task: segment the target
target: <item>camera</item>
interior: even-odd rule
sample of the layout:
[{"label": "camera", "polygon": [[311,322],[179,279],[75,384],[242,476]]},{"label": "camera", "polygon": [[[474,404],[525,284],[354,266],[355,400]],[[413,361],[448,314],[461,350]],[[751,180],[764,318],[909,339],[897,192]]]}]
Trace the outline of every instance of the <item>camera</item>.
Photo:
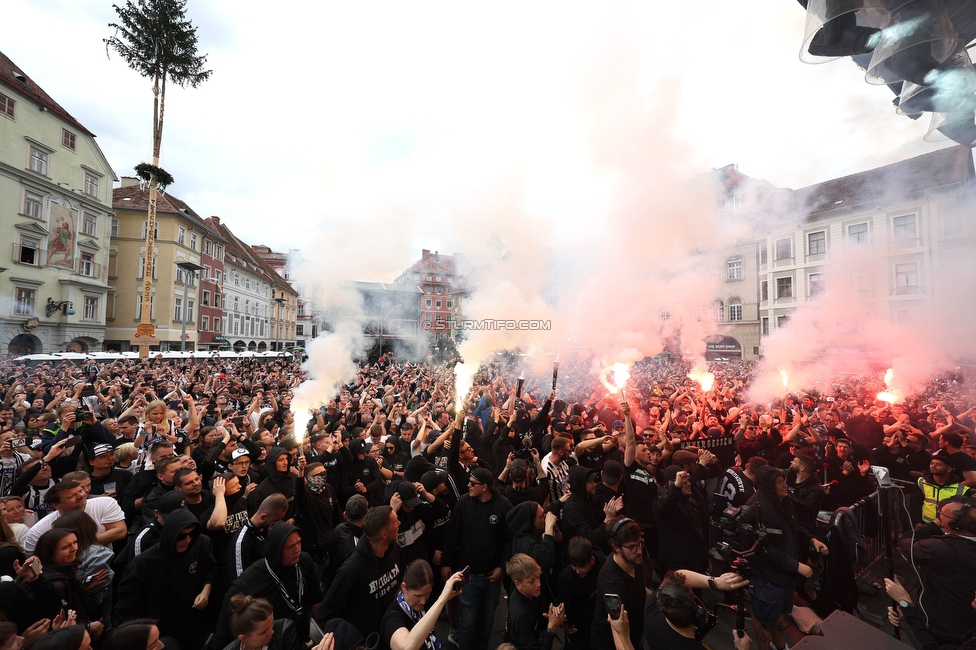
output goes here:
[{"label": "camera", "polygon": [[534,459],[532,453],[533,443],[532,436],[527,434],[521,439],[522,447],[514,451],[514,454],[516,458],[523,460],[530,464],[534,464]]},{"label": "camera", "polygon": [[75,413],[75,417],[76,421],[82,421],[86,419],[92,415],[91,411],[83,407],[76,409]]}]

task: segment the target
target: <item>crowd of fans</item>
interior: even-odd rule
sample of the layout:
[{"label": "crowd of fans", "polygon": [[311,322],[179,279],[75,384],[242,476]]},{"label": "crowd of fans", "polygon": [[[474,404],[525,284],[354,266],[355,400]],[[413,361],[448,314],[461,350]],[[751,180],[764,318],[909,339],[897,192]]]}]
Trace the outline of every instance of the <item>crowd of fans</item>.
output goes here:
[{"label": "crowd of fans", "polygon": [[[209,358],[26,365],[13,359],[0,364],[0,613],[0,649],[172,648],[359,648],[487,650],[499,603],[507,605],[506,642],[519,650],[549,649],[556,640],[572,649],[701,647],[703,592],[749,590],[754,647],[784,649],[783,618],[792,610],[795,588],[814,575],[826,554],[840,552],[818,525],[818,513],[846,508],[871,494],[889,477],[906,495],[906,518],[919,525],[902,542],[923,587],[915,595],[893,580],[885,585],[898,603],[888,616],[923,647],[971,643],[976,624],[976,514],[970,494],[976,483],[973,436],[976,390],[960,372],[936,377],[924,393],[896,405],[877,400],[878,379],[843,374],[809,392],[796,391],[765,405],[747,400],[754,366],[740,361],[716,365],[710,390],[689,379],[689,363],[651,358],[634,364],[623,391],[584,363],[563,363],[558,378],[533,373],[515,353],[497,355],[476,371],[470,391],[457,396],[452,365],[402,362],[388,355],[366,365],[322,407],[305,414],[292,411],[293,390],[305,380],[299,361]],[[722,564],[710,518],[716,506],[739,508],[753,530],[778,530],[754,557],[749,581]],[[739,650],[753,645],[749,634],[732,638]],[[439,640],[433,631],[439,619],[450,632]]]}]

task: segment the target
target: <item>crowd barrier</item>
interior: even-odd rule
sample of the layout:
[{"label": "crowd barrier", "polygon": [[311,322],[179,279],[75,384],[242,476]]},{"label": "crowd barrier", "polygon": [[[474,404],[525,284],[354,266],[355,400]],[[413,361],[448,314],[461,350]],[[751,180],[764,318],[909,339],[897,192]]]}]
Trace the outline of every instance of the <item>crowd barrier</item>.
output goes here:
[{"label": "crowd barrier", "polygon": [[[909,532],[912,527],[911,517],[914,485],[893,480],[891,487],[881,487],[873,493],[855,503],[846,510],[853,516],[860,538],[853,556],[854,576],[860,577],[868,573],[871,568],[880,561],[894,561],[893,550],[897,541],[904,532]],[[844,509],[840,509],[834,512],[835,517]]]}]

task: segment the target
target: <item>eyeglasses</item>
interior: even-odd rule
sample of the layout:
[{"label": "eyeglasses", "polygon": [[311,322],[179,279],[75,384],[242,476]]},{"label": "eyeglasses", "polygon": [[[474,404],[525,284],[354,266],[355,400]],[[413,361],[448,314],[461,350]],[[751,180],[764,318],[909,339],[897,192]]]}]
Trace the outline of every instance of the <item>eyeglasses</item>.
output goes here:
[{"label": "eyeglasses", "polygon": [[384,449],[386,449],[386,451],[392,452],[396,450],[397,449],[393,446],[388,446]]},{"label": "eyeglasses", "polygon": [[632,544],[626,545],[622,545],[621,548],[625,549],[633,553],[635,553],[642,549],[644,545],[644,540],[642,539],[637,542]]},{"label": "eyeglasses", "polygon": [[191,537],[195,536],[195,531],[190,531],[192,532],[186,532],[182,533],[177,537],[175,541],[179,542]]},{"label": "eyeglasses", "polygon": [[484,485],[486,484],[473,480],[469,480],[468,486],[479,486]]},{"label": "eyeglasses", "polygon": [[247,460],[248,461],[236,461],[232,463],[231,464],[231,465],[242,466],[249,466],[251,465],[251,461]]}]

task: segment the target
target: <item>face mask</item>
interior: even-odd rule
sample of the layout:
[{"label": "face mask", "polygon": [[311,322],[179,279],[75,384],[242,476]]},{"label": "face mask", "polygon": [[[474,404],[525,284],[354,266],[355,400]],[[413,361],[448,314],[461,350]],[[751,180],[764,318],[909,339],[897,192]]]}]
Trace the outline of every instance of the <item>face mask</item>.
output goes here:
[{"label": "face mask", "polygon": [[314,476],[307,477],[307,486],[310,491],[315,494],[321,494],[325,492],[327,485],[326,476],[325,472]]}]

